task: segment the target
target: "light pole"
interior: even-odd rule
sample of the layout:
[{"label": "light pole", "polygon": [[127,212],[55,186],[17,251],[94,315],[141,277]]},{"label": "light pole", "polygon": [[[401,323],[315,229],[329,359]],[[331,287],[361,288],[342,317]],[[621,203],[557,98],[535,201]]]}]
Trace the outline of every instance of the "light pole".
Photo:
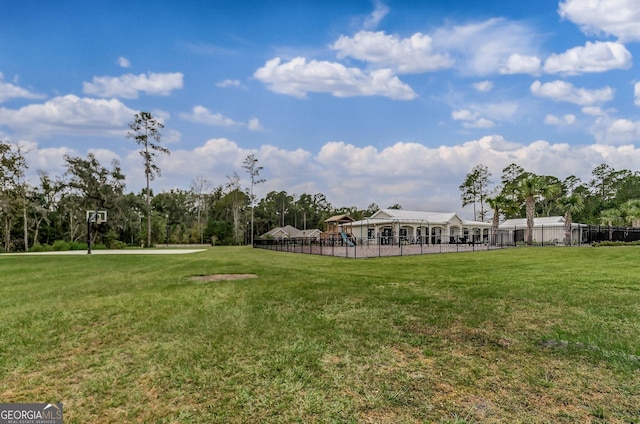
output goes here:
[{"label": "light pole", "polygon": [[169,223],[169,216],[167,213],[166,218],[166,228],[165,243],[168,248],[170,226]]}]

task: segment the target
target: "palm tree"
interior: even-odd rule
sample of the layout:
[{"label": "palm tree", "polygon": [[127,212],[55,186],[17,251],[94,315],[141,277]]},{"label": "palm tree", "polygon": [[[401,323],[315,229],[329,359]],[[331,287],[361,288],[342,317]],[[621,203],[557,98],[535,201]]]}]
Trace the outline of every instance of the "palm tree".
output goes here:
[{"label": "palm tree", "polygon": [[565,237],[564,241],[566,245],[572,245],[572,214],[581,210],[584,204],[583,198],[575,194],[571,194],[571,195],[560,198],[560,205],[564,213],[564,219]]},{"label": "palm tree", "polygon": [[491,230],[491,239],[490,243],[493,245],[497,245],[497,237],[499,224],[500,220],[500,216],[505,210],[507,206],[508,200],[504,195],[500,194],[496,194],[495,196],[487,198],[486,201],[493,211],[492,225]]},{"label": "palm tree", "polygon": [[546,176],[541,176],[531,173],[525,173],[519,181],[514,189],[518,195],[519,199],[523,200],[525,204],[525,208],[527,224],[527,230],[525,240],[528,245],[533,244],[533,235],[534,219],[536,211],[536,204],[538,200],[555,194],[559,188],[558,184],[552,181]]},{"label": "palm tree", "polygon": [[640,199],[633,199],[623,203],[620,207],[620,211],[625,223],[633,227],[640,227]]},{"label": "palm tree", "polygon": [[623,218],[622,218],[620,210],[614,208],[610,209],[603,210],[600,214],[600,222],[604,225],[609,225],[609,240],[613,239],[613,230],[612,226],[617,225],[623,222]]},{"label": "palm tree", "polygon": [[541,196],[543,180],[537,175],[528,172],[518,183],[514,189],[521,200],[524,200],[526,217],[527,229],[525,239],[527,245],[531,245],[533,242],[533,233],[536,199]]}]

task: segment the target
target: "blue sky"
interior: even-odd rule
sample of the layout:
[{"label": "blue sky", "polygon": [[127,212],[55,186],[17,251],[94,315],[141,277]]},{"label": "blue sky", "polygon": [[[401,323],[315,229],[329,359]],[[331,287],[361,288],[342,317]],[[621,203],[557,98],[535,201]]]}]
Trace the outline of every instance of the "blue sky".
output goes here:
[{"label": "blue sky", "polygon": [[458,186],[475,164],[488,165],[496,182],[505,166],[515,162],[529,171],[564,178],[573,174],[588,182],[592,169],[604,162],[616,169],[638,170],[640,159],[640,80],[634,58],[640,56],[640,9],[635,0],[576,0],[520,2],[456,0],[419,2],[411,1],[185,1],[177,2],[17,1],[0,0],[0,139],[25,146],[33,177],[39,169],[62,176],[64,155],[84,156],[91,151],[106,165],[118,158],[127,176],[127,189],[138,192],[144,186],[144,177],[134,141],[126,138],[129,122],[137,111],[150,111],[164,122],[163,142],[173,153],[159,161],[163,175],[154,182],[155,191],[177,187],[188,189],[195,178],[206,178],[213,186],[224,184],[235,171],[247,186],[241,160],[252,152],[259,159],[266,182],[255,189],[259,197],[274,189],[294,194],[323,192],[334,206],[402,205],[405,209],[470,212],[461,208]]}]

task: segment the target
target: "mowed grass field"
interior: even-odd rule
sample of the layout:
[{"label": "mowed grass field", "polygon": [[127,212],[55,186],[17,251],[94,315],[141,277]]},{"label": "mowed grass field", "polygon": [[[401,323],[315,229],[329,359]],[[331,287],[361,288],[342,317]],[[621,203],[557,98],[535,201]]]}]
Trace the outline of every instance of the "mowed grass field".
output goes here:
[{"label": "mowed grass field", "polygon": [[[215,247],[201,253],[169,256],[0,256],[0,402],[63,402],[65,423],[600,423],[640,423],[640,248],[523,248],[498,251],[354,260],[266,251],[242,247]],[[257,278],[227,281],[195,281],[189,277],[214,274],[255,274]]]}]

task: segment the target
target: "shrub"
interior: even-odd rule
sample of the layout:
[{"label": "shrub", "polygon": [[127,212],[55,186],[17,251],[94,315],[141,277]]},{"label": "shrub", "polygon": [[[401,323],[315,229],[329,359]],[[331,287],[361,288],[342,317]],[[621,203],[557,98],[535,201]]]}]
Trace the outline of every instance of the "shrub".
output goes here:
[{"label": "shrub", "polygon": [[77,242],[75,241],[70,243],[70,250],[88,250],[87,243],[81,242]]},{"label": "shrub", "polygon": [[38,244],[36,245],[35,245],[29,250],[32,252],[49,252],[53,250],[53,247],[50,245],[44,244],[46,245]]},{"label": "shrub", "polygon": [[640,241],[627,242],[619,241],[604,241],[600,242],[595,242],[591,245],[594,247],[599,247],[618,246],[640,246]]},{"label": "shrub", "polygon": [[123,242],[118,240],[113,240],[108,243],[109,250],[110,249],[122,249],[126,248],[127,244]]},{"label": "shrub", "polygon": [[55,251],[66,251],[71,250],[71,244],[62,240],[57,240],[52,244],[52,249]]}]

